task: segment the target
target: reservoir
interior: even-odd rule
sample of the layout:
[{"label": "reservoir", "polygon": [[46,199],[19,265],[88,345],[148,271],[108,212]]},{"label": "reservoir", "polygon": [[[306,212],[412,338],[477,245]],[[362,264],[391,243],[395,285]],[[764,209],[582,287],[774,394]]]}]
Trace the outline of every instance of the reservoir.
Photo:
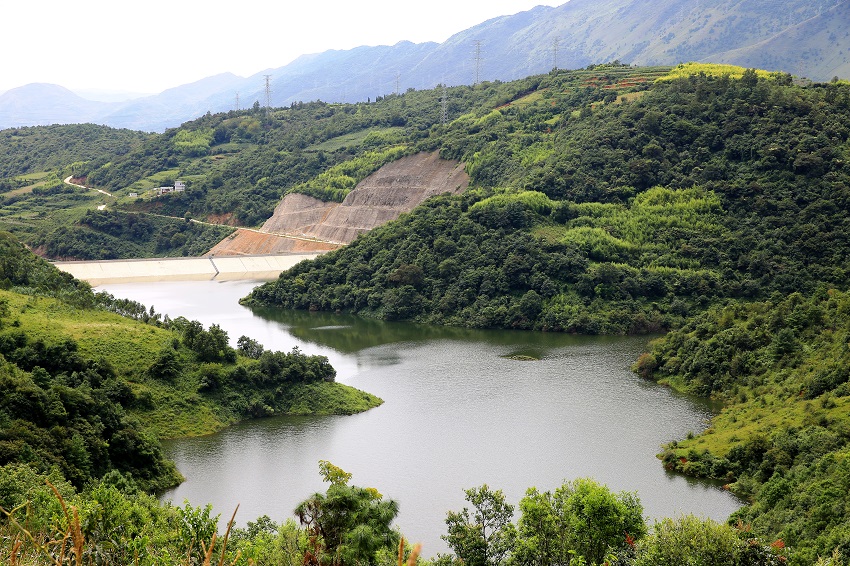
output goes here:
[{"label": "reservoir", "polygon": [[[274,309],[251,310],[237,304],[259,282],[241,281],[174,281],[109,284],[97,288],[156,308],[158,312],[221,325],[233,344],[243,334],[257,340],[270,350],[289,350],[296,346],[306,353],[326,355],[336,369],[338,381],[380,396],[386,403],[360,415],[332,417],[278,417],[242,423],[207,437],[169,441],[164,445],[187,481],[163,496],[181,505],[185,499],[195,506],[210,503],[226,522],[238,503],[237,523],[242,526],[264,514],[279,522],[292,517],[295,506],[314,492],[326,489],[319,476],[318,460],[327,460],[353,474],[352,484],[375,488],[400,504],[396,525],[412,542],[422,542],[425,557],[449,551],[443,540],[446,512],[466,507],[463,490],[485,484],[503,491],[510,504],[517,505],[528,487],[553,491],[566,480],[589,476],[617,491],[637,491],[649,520],[689,513],[722,521],[742,503],[719,486],[666,473],[656,456],[663,443],[703,430],[712,414],[709,405],[639,378],[628,368],[646,347],[647,337],[590,337],[511,331],[482,331],[374,321],[349,316]],[[530,356],[533,360],[510,359],[515,355]]]}]

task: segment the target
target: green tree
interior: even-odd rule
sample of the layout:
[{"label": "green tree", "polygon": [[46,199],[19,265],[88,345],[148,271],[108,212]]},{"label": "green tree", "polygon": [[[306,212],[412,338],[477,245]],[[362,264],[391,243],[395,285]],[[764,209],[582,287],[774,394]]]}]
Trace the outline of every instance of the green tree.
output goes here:
[{"label": "green tree", "polygon": [[646,526],[642,517],[643,508],[636,494],[632,492],[613,493],[606,487],[586,477],[564,484],[556,490],[554,497],[558,511],[569,530],[570,545],[577,555],[582,557],[590,564],[602,564],[608,555],[627,550],[633,540],[641,539],[646,534]]},{"label": "green tree", "polygon": [[739,543],[738,537],[733,528],[710,520],[687,515],[676,519],[666,518],[655,524],[652,533],[638,545],[638,556],[634,566],[654,566],[660,564],[671,566],[726,566],[736,564],[736,547]]},{"label": "green tree", "polygon": [[155,379],[160,379],[168,381],[174,381],[179,375],[182,370],[182,364],[176,351],[169,345],[161,349],[156,359],[147,371],[150,376]]},{"label": "green tree", "polygon": [[237,342],[237,348],[240,353],[245,356],[254,359],[259,359],[262,354],[263,354],[264,350],[263,346],[256,340],[252,339],[249,336],[241,335]]},{"label": "green tree", "polygon": [[534,488],[530,489],[520,503],[521,516],[518,524],[518,539],[514,560],[525,565],[568,564],[577,558],[587,564],[602,564],[612,556],[624,556],[632,552],[634,542],[645,535],[646,528],[642,515],[642,507],[636,495],[629,492],[613,493],[605,486],[587,478],[565,483],[554,492],[540,492]]},{"label": "green tree", "polygon": [[176,508],[178,519],[179,548],[186,549],[186,564],[204,564],[205,555],[204,550],[206,545],[211,545],[217,532],[219,515],[212,515],[212,505],[208,504],[204,506],[192,507],[190,503],[184,500],[184,506]]},{"label": "green tree", "polygon": [[183,339],[183,344],[195,353],[199,361],[206,362],[235,361],[235,351],[228,344],[228,335],[218,324],[212,324],[208,330],[204,330],[203,325],[197,321],[180,321],[178,327],[181,331]]},{"label": "green tree", "polygon": [[376,564],[378,552],[384,549],[392,552],[398,543],[398,533],[390,527],[398,512],[398,505],[394,500],[386,499],[375,489],[348,485],[351,475],[328,462],[320,461],[320,472],[324,480],[331,484],[325,493],[315,493],[296,507],[295,513],[301,523],[305,527],[310,538],[309,547],[304,558],[304,565],[324,565],[343,566],[351,564]]},{"label": "green tree", "polygon": [[519,506],[521,514],[517,528],[517,542],[512,559],[518,564],[533,566],[546,566],[565,563],[568,558],[567,550],[563,542],[563,530],[561,522],[555,512],[553,498],[550,491],[541,492],[534,488],[529,488],[526,492],[526,496],[520,501]]},{"label": "green tree", "polygon": [[516,529],[512,522],[514,507],[506,502],[501,490],[493,491],[485,484],[480,487],[465,490],[465,499],[472,504],[472,511],[465,507],[459,512],[449,511],[446,518],[447,534],[442,537],[466,566],[497,566],[504,563],[514,547],[516,536]]}]

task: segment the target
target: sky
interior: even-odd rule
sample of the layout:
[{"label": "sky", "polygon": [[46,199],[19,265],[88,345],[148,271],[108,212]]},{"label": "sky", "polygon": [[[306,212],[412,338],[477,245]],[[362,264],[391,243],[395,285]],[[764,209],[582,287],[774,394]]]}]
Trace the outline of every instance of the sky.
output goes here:
[{"label": "sky", "polygon": [[116,0],[4,0],[0,38],[0,92],[34,82],[58,84],[75,91],[98,90],[152,94],[226,71],[246,77],[267,69],[281,67],[303,54],[368,45],[392,45],[405,39],[417,43],[429,41],[442,42],[452,35],[494,17],[518,13],[539,5],[558,6],[567,0],[489,0],[480,3],[467,0],[430,0],[412,3],[399,0],[319,0],[294,2],[290,0]]}]

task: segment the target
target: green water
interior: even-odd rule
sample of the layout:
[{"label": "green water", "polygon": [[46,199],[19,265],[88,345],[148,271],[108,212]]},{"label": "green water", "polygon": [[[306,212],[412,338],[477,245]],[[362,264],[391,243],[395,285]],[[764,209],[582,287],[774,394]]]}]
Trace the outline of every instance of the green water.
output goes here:
[{"label": "green water", "polygon": [[723,521],[741,503],[718,486],[665,473],[657,457],[661,444],[704,428],[712,410],[709,406],[638,378],[628,369],[646,345],[646,337],[589,337],[506,331],[479,331],[367,320],[346,316],[266,309],[252,311],[236,303],[256,282],[192,282],[114,285],[104,287],[115,295],[132,298],[166,313],[221,325],[233,341],[245,333],[272,349],[287,350],[297,345],[304,352],[326,355],[338,370],[338,380],[382,397],[385,404],[364,414],[345,417],[283,417],[240,424],[212,436],[169,442],[166,448],[188,480],[164,497],[197,505],[209,502],[228,519],[238,502],[240,525],[265,513],[278,521],[291,517],[294,506],[313,492],[325,489],[318,476],[318,460],[328,460],[352,473],[354,484],[373,487],[400,503],[399,527],[410,540],[423,542],[426,556],[445,551],[445,513],[464,507],[463,489],[486,483],[502,490],[515,505],[529,486],[553,490],[566,479],[590,476],[616,490],[637,491],[649,519],[689,512]]}]

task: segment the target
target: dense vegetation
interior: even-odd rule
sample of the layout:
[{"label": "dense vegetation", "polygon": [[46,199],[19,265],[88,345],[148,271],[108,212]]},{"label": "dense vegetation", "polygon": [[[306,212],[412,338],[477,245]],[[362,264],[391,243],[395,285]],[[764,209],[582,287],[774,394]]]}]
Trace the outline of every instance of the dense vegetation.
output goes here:
[{"label": "dense vegetation", "polygon": [[[401,219],[362,236],[349,246],[293,268],[245,299],[251,305],[343,312],[454,325],[592,333],[669,332],[634,364],[637,372],[685,391],[722,400],[726,407],[705,432],[666,445],[660,458],[670,470],[721,480],[749,503],[724,526],[686,516],[662,521],[650,528],[634,519],[638,501],[583,480],[570,481],[554,493],[529,492],[515,526],[505,499],[485,486],[467,492],[472,509],[448,513],[446,540],[456,555],[434,560],[478,565],[533,564],[841,564],[850,553],[848,501],[850,299],[847,295],[850,219],[850,84],[795,84],[788,75],[689,66],[656,83],[663,71],[604,67],[448,90],[446,123],[441,118],[441,91],[409,92],[358,105],[298,104],[266,113],[259,109],[207,116],[147,140],[124,154],[93,159],[82,167],[88,183],[117,194],[112,212],[86,213],[81,206],[56,241],[72,242],[89,229],[111,234],[116,250],[143,233],[148,242],[172,242],[165,224],[147,230],[150,213],[258,225],[289,190],[337,201],[367,174],[402,154],[435,150],[466,163],[472,188],[462,195],[436,197]],[[75,495],[87,466],[103,479],[88,489],[109,490],[116,509],[126,509],[125,463],[102,452],[87,463],[72,451],[94,441],[85,424],[102,399],[118,396],[111,433],[125,431],[135,417],[155,433],[176,422],[180,434],[203,431],[248,416],[303,409],[307,394],[291,396],[280,388],[292,381],[286,363],[313,384],[325,385],[332,369],[299,353],[271,354],[245,336],[232,350],[220,328],[164,319],[138,305],[103,297],[35,265],[32,274],[13,261],[0,277],[19,292],[4,292],[3,354],[8,374],[28,392],[21,402],[58,399],[69,383],[81,383],[87,398],[72,406],[38,405],[52,427],[65,411],[74,421],[57,442],[32,442],[39,460],[62,459],[72,485],[64,487],[82,509],[96,491]],[[343,472],[325,467],[330,489],[305,501],[301,526],[262,519],[234,537],[234,545],[259,563],[394,563],[395,535],[386,532],[394,507],[373,491],[350,486]],[[144,500],[126,516],[164,517],[163,522],[126,520],[132,548],[182,552],[214,532],[208,510],[161,508]],[[143,319],[154,336],[117,363],[100,363],[131,331],[96,334],[91,323],[108,309]],[[6,218],[31,243],[49,242],[61,200],[44,199],[42,216]],[[187,192],[154,198],[144,191],[178,178],[187,180]],[[16,184],[6,197],[48,190],[64,193],[55,176],[41,179],[49,189]],[[28,367],[54,349],[76,367]],[[28,487],[58,470],[14,468]],[[206,527],[190,536],[169,522],[181,514]],[[618,532],[589,524],[592,501]],[[81,257],[94,253],[95,245],[71,252]],[[0,426],[20,416],[8,408]]]},{"label": "dense vegetation", "polygon": [[795,564],[810,564],[833,548],[850,557],[850,508],[846,505],[850,486],[850,426],[847,419],[850,400],[850,297],[844,292],[823,289],[807,297],[797,293],[761,302],[720,307],[697,317],[655,343],[651,351],[640,358],[636,368],[645,375],[703,395],[711,394],[726,401],[726,408],[703,435],[669,444],[662,457],[666,466],[693,475],[731,481],[730,489],[754,503],[733,516],[751,525],[755,533],[780,537],[794,549]]},{"label": "dense vegetation", "polygon": [[305,355],[296,349],[289,353],[265,351],[257,342],[243,335],[232,349],[226,332],[216,325],[206,329],[197,321],[163,318],[151,308],[94,291],[36,257],[8,234],[0,234],[0,444],[0,464],[27,464],[43,474],[55,470],[77,489],[114,471],[128,478],[143,491],[159,491],[180,481],[178,474],[159,449],[158,439],[168,436],[207,433],[241,419],[288,413],[349,413],[374,407],[381,400],[334,382],[335,372],[324,357]]},{"label": "dense vegetation", "polygon": [[197,223],[187,219],[177,219],[154,215],[94,210],[87,210],[77,222],[71,225],[57,228],[42,240],[35,241],[47,256],[55,258],[85,258],[95,260],[174,256],[200,256],[233,231],[230,227]]},{"label": "dense vegetation", "polygon": [[[359,104],[298,103],[282,109],[255,108],[214,115],[210,114],[159,135],[144,135],[132,145],[110,153],[96,152],[98,146],[79,141],[60,169],[43,163],[44,171],[36,174],[28,167],[10,168],[0,180],[0,199],[13,207],[0,207],[0,229],[8,230],[50,258],[68,252],[81,259],[104,257],[103,250],[117,249],[146,256],[191,254],[197,251],[182,246],[171,250],[145,243],[127,246],[81,222],[84,212],[106,203],[106,217],[122,211],[204,220],[232,225],[258,226],[268,218],[283,195],[293,190],[326,200],[339,200],[359,181],[385,163],[404,154],[431,148],[439,136],[443,113],[449,119],[483,113],[530,95],[516,107],[543,100],[569,98],[569,105],[577,106],[616,95],[610,87],[623,83],[621,90],[643,89],[649,80],[663,74],[668,68],[631,70],[626,66],[611,66],[505,83],[486,83],[471,87],[454,87],[446,90],[410,91]],[[39,136],[39,153],[63,153],[67,138],[77,131],[58,125],[48,130],[32,128],[31,136]],[[0,136],[0,149],[20,155],[19,162],[41,163],[34,154]],[[107,191],[111,196],[63,187],[60,180],[73,173],[83,184]],[[187,191],[157,197],[153,188],[172,184],[177,178],[186,182]],[[166,226],[155,222],[151,240],[160,242],[172,237]],[[123,139],[123,130],[99,130],[99,135],[113,138],[116,144]],[[44,183],[49,173],[50,194],[44,194]],[[63,241],[73,242],[68,250],[56,245]],[[126,233],[118,237],[130,243],[132,234]],[[124,224],[123,218],[115,218],[110,224]]]},{"label": "dense vegetation", "polygon": [[18,179],[13,185],[18,187],[7,192],[5,197],[1,196],[0,225],[10,230],[43,255],[59,259],[65,258],[106,259],[175,256],[200,256],[232,232],[234,228],[192,222],[189,218],[172,218],[150,214],[129,213],[101,208],[114,204],[114,198],[66,184],[54,174],[39,174]]},{"label": "dense vegetation", "polygon": [[850,135],[846,120],[850,111],[850,89],[844,85],[792,86],[785,76],[763,79],[751,72],[739,80],[704,75],[661,82],[632,102],[585,106],[592,93],[580,92],[457,119],[427,143],[439,144],[444,155],[465,160],[478,190],[429,205],[308,266],[302,266],[251,295],[253,301],[292,307],[350,311],[388,318],[403,318],[459,324],[609,333],[663,330],[712,304],[732,299],[766,297],[772,292],[812,291],[818,284],[841,285],[847,276],[843,259],[850,250],[847,235],[848,172],[843,144]]},{"label": "dense vegetation", "polygon": [[698,74],[662,81],[636,98],[563,107],[569,97],[460,117],[430,140],[445,156],[466,160],[475,188],[463,195],[432,200],[409,215],[311,263],[302,264],[252,293],[246,303],[354,312],[372,316],[486,327],[510,327],[597,333],[673,330],[636,364],[637,371],[693,393],[718,397],[728,404],[706,433],[670,445],[662,455],[665,466],[693,475],[721,479],[751,504],[730,519],[747,525],[755,536],[780,539],[791,546],[790,563],[811,565],[820,556],[850,552],[847,506],[847,326],[848,182],[847,151],[850,87],[839,83],[797,86],[785,75],[762,76],[749,70],[736,80],[725,75]]},{"label": "dense vegetation", "polygon": [[[690,516],[658,521],[650,534],[642,516],[642,505],[634,493],[615,493],[587,478],[566,482],[552,493],[530,488],[519,504],[518,521],[513,522],[515,507],[506,501],[502,492],[484,485],[465,491],[470,507],[447,512],[445,540],[453,552],[428,559],[420,558],[421,545],[410,546],[392,524],[398,512],[398,502],[384,497],[378,490],[349,484],[352,476],[327,461],[319,462],[320,473],[329,487],[304,499],[294,510],[299,523],[291,519],[278,523],[265,516],[247,522],[247,528],[234,528],[232,517],[222,538],[217,536],[219,517],[212,515],[211,507],[174,506],[157,502],[119,474],[110,474],[79,492],[58,477],[35,473],[29,466],[5,465],[0,480],[0,507],[9,510],[8,520],[0,525],[0,534],[8,543],[0,546],[0,559],[18,564],[54,564],[64,556],[79,563],[150,564],[230,564],[331,566],[335,565],[412,566],[477,566],[565,564],[570,565],[632,564],[643,566],[662,564],[776,566],[786,563],[786,550],[781,539],[769,543],[753,536],[748,530]],[[819,561],[818,566],[839,566],[842,562],[829,559]]]},{"label": "dense vegetation", "polygon": [[378,229],[337,252],[291,269],[282,279],[254,290],[248,304],[280,304],[289,308],[350,311],[390,319],[406,319],[478,327],[506,327],[590,333],[646,332],[669,328],[710,300],[746,294],[739,278],[725,279],[716,263],[676,258],[682,246],[696,238],[710,238],[721,231],[718,220],[719,198],[700,189],[671,190],[656,188],[641,194],[630,205],[560,204],[538,192],[502,193],[482,199],[482,191],[470,191],[461,196],[435,198],[397,222]]},{"label": "dense vegetation", "polygon": [[0,141],[4,150],[0,155],[0,179],[6,179],[18,176],[52,170],[67,171],[69,175],[83,162],[97,159],[107,155],[118,155],[125,154],[152,136],[146,133],[123,129],[116,129],[90,124],[75,124],[14,128],[0,131]]}]

